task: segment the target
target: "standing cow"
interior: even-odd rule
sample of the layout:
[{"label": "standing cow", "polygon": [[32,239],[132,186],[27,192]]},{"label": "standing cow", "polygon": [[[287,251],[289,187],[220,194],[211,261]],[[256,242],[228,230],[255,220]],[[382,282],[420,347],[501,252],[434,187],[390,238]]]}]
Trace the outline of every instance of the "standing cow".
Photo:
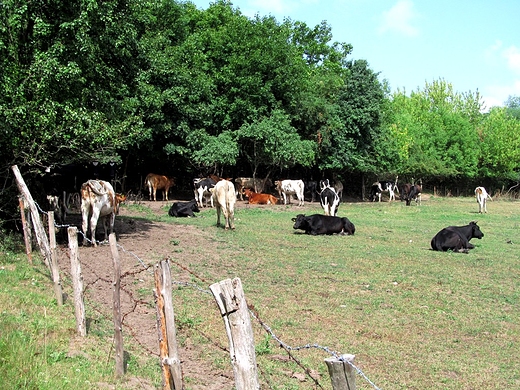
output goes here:
[{"label": "standing cow", "polygon": [[153,200],[156,201],[156,194],[157,190],[163,190],[163,200],[168,200],[168,193],[170,188],[174,186],[176,179],[165,176],[151,173],[146,176],[145,181],[145,186],[148,187],[150,200],[152,200],[152,194],[153,196]]},{"label": "standing cow", "polygon": [[275,181],[275,185],[278,191],[280,200],[283,196],[284,204],[291,203],[291,196],[296,195],[298,202],[298,206],[304,206],[304,184],[303,180],[282,180],[280,181]]},{"label": "standing cow", "polygon": [[114,231],[115,215],[118,213],[119,203],[124,201],[127,197],[115,193],[110,183],[102,180],[90,180],[83,184],[80,191],[81,199],[82,227],[84,236],[83,245],[86,245],[89,229],[91,233],[91,239],[93,246],[97,246],[95,235],[98,220],[99,216],[103,218],[103,222],[105,241],[108,237],[107,229],[110,229],[110,233]]},{"label": "standing cow", "polygon": [[336,216],[339,208],[340,198],[334,188],[330,187],[327,180],[327,185],[322,185],[322,190],[320,194],[320,204],[324,210],[324,214],[330,216]]},{"label": "standing cow", "polygon": [[224,226],[227,231],[230,228],[234,230],[235,229],[234,218],[234,207],[237,200],[233,183],[227,180],[220,180],[212,189],[212,200],[215,205],[217,214],[217,226],[220,226],[220,222],[221,212],[223,213],[225,220],[225,224]]},{"label": "standing cow", "polygon": [[488,193],[484,187],[478,186],[480,187],[476,187],[475,192],[476,199],[479,206],[479,213],[483,213],[481,212],[487,213],[487,201],[488,197],[491,201],[492,200],[491,196]]}]

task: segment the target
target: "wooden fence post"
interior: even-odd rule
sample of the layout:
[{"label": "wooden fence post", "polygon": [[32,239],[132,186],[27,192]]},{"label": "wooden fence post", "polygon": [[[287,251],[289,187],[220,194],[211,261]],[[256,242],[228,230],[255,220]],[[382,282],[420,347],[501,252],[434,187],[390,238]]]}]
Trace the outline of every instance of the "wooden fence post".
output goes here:
[{"label": "wooden fence post", "polygon": [[214,296],[224,321],[229,341],[230,354],[235,378],[235,386],[236,390],[255,390],[260,389],[258,378],[253,334],[249,311],[245,298],[240,278],[234,278],[233,280],[229,279],[211,285],[210,288]]},{"label": "wooden fence post", "polygon": [[48,215],[49,239],[50,243],[51,255],[51,259],[50,266],[51,274],[54,284],[54,288],[58,305],[63,305],[63,298],[62,289],[59,272],[59,267],[57,262],[56,243],[55,231],[54,222],[54,212],[49,210]]},{"label": "wooden fence post", "polygon": [[81,265],[79,261],[77,234],[77,227],[68,227],[68,236],[70,253],[71,267],[71,276],[73,283],[75,312],[77,331],[80,336],[86,336],[86,323],[85,310],[83,298],[83,278],[81,270]]},{"label": "wooden fence post", "polygon": [[124,375],[124,353],[121,318],[120,301],[120,279],[121,273],[120,260],[115,233],[111,233],[109,236],[109,241],[113,260],[114,270],[113,295],[113,317],[115,333],[114,337],[115,343],[115,362],[116,360],[115,375],[117,379]]},{"label": "wooden fence post", "polygon": [[19,191],[27,202],[31,212],[32,220],[34,229],[38,244],[40,248],[41,253],[44,259],[45,264],[49,267],[51,259],[51,254],[48,240],[36,206],[32,197],[23,179],[17,166],[15,165],[11,167],[13,171]]},{"label": "wooden fence post", "polygon": [[353,364],[355,356],[356,355],[346,354],[341,356],[341,358],[330,357],[324,360],[326,364],[331,378],[332,386],[333,390],[356,390],[356,386],[355,379],[356,372],[353,366],[349,363]]},{"label": "wooden fence post", "polygon": [[160,354],[163,376],[163,389],[174,390],[179,390],[183,388],[182,384],[183,380],[182,375],[182,371],[178,355],[173,305],[172,300],[172,287],[170,267],[168,261],[162,261],[156,265],[155,272],[155,286],[154,293],[156,302],[159,339]]},{"label": "wooden fence post", "polygon": [[22,196],[20,196],[19,199],[19,206],[20,210],[23,229],[24,234],[24,238],[26,250],[26,254],[28,258],[30,264],[32,264],[32,247],[31,242],[30,227],[27,222],[25,216],[24,200]]}]

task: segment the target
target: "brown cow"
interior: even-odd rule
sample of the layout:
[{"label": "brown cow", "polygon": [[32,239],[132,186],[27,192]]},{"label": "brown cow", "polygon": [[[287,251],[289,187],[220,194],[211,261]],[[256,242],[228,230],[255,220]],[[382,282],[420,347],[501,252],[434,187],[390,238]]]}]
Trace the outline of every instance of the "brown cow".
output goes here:
[{"label": "brown cow", "polygon": [[156,201],[156,194],[157,190],[163,190],[163,200],[168,200],[168,193],[169,189],[175,185],[174,179],[166,176],[151,173],[146,176],[145,182],[145,186],[147,186],[149,190],[149,196],[151,201],[153,192],[153,200]]},{"label": "brown cow", "polygon": [[262,192],[266,190],[266,188],[272,187],[272,183],[271,179],[267,178],[263,179],[259,178],[254,179],[250,177],[237,177],[235,181],[237,192],[241,200],[243,200],[243,193],[244,195],[243,189],[247,188]]},{"label": "brown cow", "polygon": [[257,193],[254,191],[250,189],[247,188],[243,190],[243,193],[248,199],[249,204],[277,204],[278,200],[274,195],[262,193]]}]

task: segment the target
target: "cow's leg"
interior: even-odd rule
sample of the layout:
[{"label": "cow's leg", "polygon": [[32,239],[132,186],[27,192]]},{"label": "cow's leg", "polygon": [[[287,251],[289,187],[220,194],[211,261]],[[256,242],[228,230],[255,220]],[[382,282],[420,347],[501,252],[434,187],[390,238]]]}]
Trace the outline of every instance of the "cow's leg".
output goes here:
[{"label": "cow's leg", "polygon": [[81,206],[82,216],[82,221],[83,241],[83,245],[86,246],[87,242],[88,229],[89,219],[89,208],[82,204]]},{"label": "cow's leg", "polygon": [[221,208],[220,205],[219,206],[218,201],[216,206],[217,220],[217,226],[220,226]]},{"label": "cow's leg", "polygon": [[91,238],[93,246],[97,246],[96,239],[96,232],[97,224],[100,212],[98,207],[94,207],[92,213],[91,220],[90,218]]}]

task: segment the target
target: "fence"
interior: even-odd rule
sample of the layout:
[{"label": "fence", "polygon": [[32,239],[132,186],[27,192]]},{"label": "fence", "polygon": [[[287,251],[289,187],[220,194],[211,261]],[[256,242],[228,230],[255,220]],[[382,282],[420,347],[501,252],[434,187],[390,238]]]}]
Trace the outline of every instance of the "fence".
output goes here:
[{"label": "fence", "polygon": [[[113,279],[106,274],[101,276],[86,263],[80,261],[77,242],[78,230],[75,226],[55,225],[52,212],[46,213],[35,204],[16,167],[12,167],[24,201],[20,205],[23,220],[32,222],[40,251],[53,281],[58,304],[62,304],[62,288],[58,266],[56,242],[54,238],[54,227],[68,230],[69,251],[61,248],[61,254],[67,256],[70,261],[64,261],[61,255],[61,266],[70,264],[70,273],[63,271],[72,281],[77,329],[78,335],[87,336],[87,330],[84,301],[86,296],[100,283],[112,289],[112,318],[114,326],[115,375],[119,377],[124,374],[123,328],[127,330],[132,339],[149,353],[158,357],[161,362],[163,389],[183,389],[182,371],[177,346],[172,297],[172,285],[189,287],[197,292],[213,295],[223,319],[229,343],[228,351],[230,355],[236,389],[260,389],[259,385],[251,319],[255,320],[287,353],[291,359],[299,365],[306,376],[312,380],[316,387],[323,388],[310,369],[303,364],[294,356],[294,352],[306,349],[320,349],[329,355],[325,360],[333,389],[356,389],[356,373],[375,389],[379,389],[354,363],[354,355],[341,354],[318,344],[308,344],[297,347],[290,346],[279,338],[252,307],[247,306],[240,279],[226,280],[211,285],[208,290],[193,283],[171,280],[170,264],[176,266],[201,282],[208,283],[184,266],[171,259],[161,261],[153,266],[148,265],[138,256],[117,243],[113,234],[110,237]],[[125,280],[132,277],[139,277],[143,272],[154,276],[154,293],[157,325],[155,330],[158,334],[155,345],[159,345],[159,353],[150,348],[150,339],[143,340],[141,331],[137,332],[126,318],[132,314],[149,306],[149,302],[135,297]],[[138,267],[121,274],[120,253],[133,257]],[[49,238],[47,238],[39,214],[49,215]],[[101,312],[110,306],[106,303],[99,308],[91,308],[98,311],[102,317],[109,318],[108,314]],[[124,315],[121,310],[121,293],[123,293],[127,309]],[[29,261],[32,261],[30,245],[26,238],[26,249]],[[84,286],[83,267],[88,270],[90,275]],[[30,216],[24,212],[25,202],[29,206]],[[111,264],[110,258],[105,263]]]}]

